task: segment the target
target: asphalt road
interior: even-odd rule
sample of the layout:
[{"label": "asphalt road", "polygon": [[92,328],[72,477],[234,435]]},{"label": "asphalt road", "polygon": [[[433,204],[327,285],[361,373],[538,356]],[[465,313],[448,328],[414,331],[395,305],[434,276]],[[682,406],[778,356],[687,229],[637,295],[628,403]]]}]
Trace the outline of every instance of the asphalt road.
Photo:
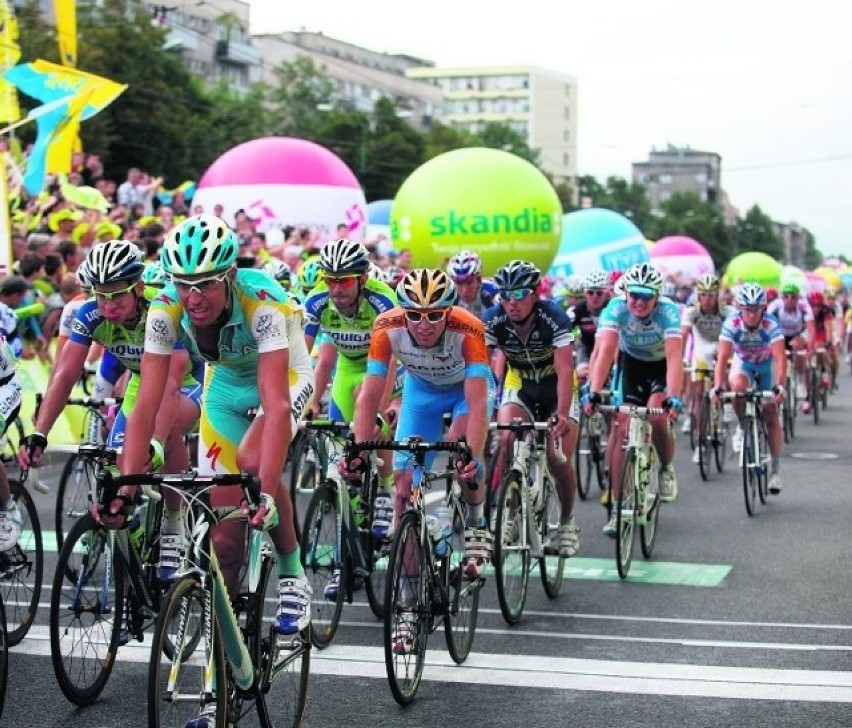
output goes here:
[{"label": "asphalt road", "polygon": [[[575,509],[582,529],[581,553],[568,562],[562,594],[552,602],[532,578],[525,613],[519,625],[510,629],[501,618],[492,579],[483,592],[478,630],[471,657],[462,667],[451,664],[440,630],[431,637],[424,682],[413,705],[403,710],[394,703],[385,679],[380,624],[374,620],[361,592],[358,603],[344,607],[343,622],[331,648],[314,652],[306,728],[464,725],[471,728],[499,726],[752,726],[808,726],[812,728],[852,725],[852,540],[849,536],[849,477],[852,460],[852,381],[847,370],[818,427],[800,415],[796,440],[787,446],[782,464],[785,488],[752,518],[745,513],[741,474],[730,459],[725,473],[703,484],[681,435],[676,464],[681,488],[677,503],[663,507],[654,559],[647,563],[637,554],[629,580],[621,583],[614,570],[614,542],[600,534],[605,514],[594,495]],[[46,620],[55,554],[47,554],[46,585],[36,623],[26,640],[12,651],[3,726],[92,728],[145,725],[146,645],[131,645],[121,649],[118,663],[99,702],[82,710],[66,702],[55,682],[50,662]],[[51,496],[35,494],[44,523],[51,523]],[[55,469],[44,472],[45,481],[55,477]]]}]

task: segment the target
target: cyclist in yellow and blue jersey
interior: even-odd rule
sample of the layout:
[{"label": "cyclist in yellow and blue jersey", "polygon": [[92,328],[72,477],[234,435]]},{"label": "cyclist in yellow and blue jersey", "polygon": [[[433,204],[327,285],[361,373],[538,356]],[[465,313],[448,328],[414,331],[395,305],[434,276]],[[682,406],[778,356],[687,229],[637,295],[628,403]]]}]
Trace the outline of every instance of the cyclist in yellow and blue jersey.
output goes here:
[{"label": "cyclist in yellow and blue jersey", "polygon": [[[289,491],[279,483],[294,428],[313,392],[313,372],[302,333],[302,310],[270,275],[258,269],[236,269],[238,239],[220,218],[202,214],[188,219],[172,230],[164,244],[160,258],[172,281],[153,303],[146,330],[140,396],[148,405],[133,412],[128,427],[123,472],[138,472],[144,463],[146,438],[153,424],[153,415],[162,399],[166,368],[174,346],[180,341],[194,357],[208,363],[200,425],[199,469],[205,472],[249,472],[260,476],[262,505],[250,520],[251,527],[269,529],[276,552],[279,578],[278,632],[292,635],[309,626],[311,590],[302,568]],[[245,542],[245,526],[240,520],[229,520],[215,526],[213,539],[230,595],[236,595]],[[232,506],[221,492],[213,494],[213,505]]]}]

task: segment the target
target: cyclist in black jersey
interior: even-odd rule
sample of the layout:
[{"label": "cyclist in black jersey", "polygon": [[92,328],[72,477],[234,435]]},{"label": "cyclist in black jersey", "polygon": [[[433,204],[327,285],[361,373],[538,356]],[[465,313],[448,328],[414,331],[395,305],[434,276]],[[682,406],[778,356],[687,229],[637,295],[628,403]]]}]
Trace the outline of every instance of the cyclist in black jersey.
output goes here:
[{"label": "cyclist in black jersey", "polygon": [[577,329],[579,333],[579,346],[577,347],[576,374],[581,383],[587,379],[590,367],[590,363],[596,334],[598,317],[608,301],[607,291],[608,285],[607,273],[602,270],[596,270],[588,273],[583,282],[584,294],[584,299],[567,311],[572,327]]}]

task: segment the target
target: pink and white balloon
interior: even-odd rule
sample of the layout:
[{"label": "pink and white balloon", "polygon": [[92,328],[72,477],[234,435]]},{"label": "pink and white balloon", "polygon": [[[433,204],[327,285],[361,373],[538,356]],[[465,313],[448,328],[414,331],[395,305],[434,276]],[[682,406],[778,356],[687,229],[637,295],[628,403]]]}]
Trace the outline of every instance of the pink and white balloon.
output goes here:
[{"label": "pink and white balloon", "polygon": [[715,266],[711,257],[705,247],[695,240],[687,236],[675,235],[659,239],[650,249],[649,254],[651,262],[664,276],[669,277],[681,283],[690,283],[700,276],[715,272]]},{"label": "pink and white balloon", "polygon": [[312,229],[321,243],[333,238],[339,223],[348,224],[350,238],[360,241],[365,237],[367,219],[365,195],[355,175],[343,161],[328,149],[312,142],[291,137],[264,137],[241,144],[229,150],[212,163],[199,182],[192,204],[202,206],[205,213],[212,214],[216,204],[223,205],[223,219],[232,224],[237,210],[244,209],[261,232],[289,226]]}]

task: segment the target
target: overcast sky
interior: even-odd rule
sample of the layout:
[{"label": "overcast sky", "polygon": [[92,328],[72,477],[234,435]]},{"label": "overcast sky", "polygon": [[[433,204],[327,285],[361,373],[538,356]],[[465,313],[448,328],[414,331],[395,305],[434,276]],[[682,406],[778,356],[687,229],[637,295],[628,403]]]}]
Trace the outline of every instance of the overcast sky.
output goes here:
[{"label": "overcast sky", "polygon": [[718,0],[704,4],[680,0],[612,0],[608,2],[532,0],[514,3],[436,0],[414,3],[387,0],[282,2],[278,0],[250,0],[253,32],[312,30],[373,50],[415,55],[445,66],[533,64],[576,77],[579,84],[579,174],[592,174],[602,181],[611,174],[630,179],[631,163],[645,160],[651,148],[675,144],[718,153],[722,158],[722,185],[742,213],[756,203],[775,220],[796,222],[812,230],[823,253],[852,253],[852,24],[852,3],[845,0],[774,0]]}]

